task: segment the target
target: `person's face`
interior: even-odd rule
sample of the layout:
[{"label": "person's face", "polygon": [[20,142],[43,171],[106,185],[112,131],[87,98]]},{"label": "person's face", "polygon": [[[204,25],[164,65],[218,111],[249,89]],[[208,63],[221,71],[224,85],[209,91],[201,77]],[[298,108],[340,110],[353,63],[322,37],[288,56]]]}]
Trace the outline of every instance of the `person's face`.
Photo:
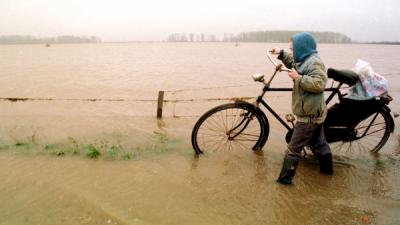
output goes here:
[{"label": "person's face", "polygon": [[290,57],[294,58],[293,57],[293,43],[291,40],[289,43],[289,53]]}]

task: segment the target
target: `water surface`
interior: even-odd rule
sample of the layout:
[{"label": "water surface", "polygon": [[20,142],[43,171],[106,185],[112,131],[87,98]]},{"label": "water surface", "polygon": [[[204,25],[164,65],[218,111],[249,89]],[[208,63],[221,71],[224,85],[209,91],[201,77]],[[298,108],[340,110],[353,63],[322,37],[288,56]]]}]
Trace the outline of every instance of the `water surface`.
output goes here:
[{"label": "water surface", "polygon": [[[335,175],[331,177],[321,175],[315,162],[311,160],[302,161],[295,179],[295,185],[288,187],[276,184],[275,179],[279,172],[284,148],[284,129],[270,116],[272,128],[268,142],[261,153],[245,152],[222,154],[209,154],[195,159],[190,144],[190,132],[199,115],[212,107],[226,102],[205,99],[257,96],[262,87],[251,80],[250,75],[259,72],[269,75],[273,69],[264,53],[275,44],[245,43],[236,46],[230,43],[130,43],[126,44],[101,44],[53,45],[49,48],[39,45],[16,45],[0,46],[1,97],[41,98],[35,101],[0,101],[0,224],[400,224],[397,214],[400,207],[399,148],[397,127],[380,154],[371,154],[364,152],[335,152]],[[322,45],[318,48],[327,67],[350,69],[358,58],[368,61],[376,71],[387,76],[394,101],[390,105],[393,111],[399,112],[399,46],[365,45]],[[271,93],[266,99],[282,116],[290,111],[290,93]],[[158,90],[166,90],[166,100],[194,100],[165,103],[163,121],[155,119]],[[274,81],[273,86],[290,87],[291,83],[283,72]],[[85,155],[91,145],[101,152],[99,159],[90,159]],[[287,44],[276,44],[281,47]]]}]

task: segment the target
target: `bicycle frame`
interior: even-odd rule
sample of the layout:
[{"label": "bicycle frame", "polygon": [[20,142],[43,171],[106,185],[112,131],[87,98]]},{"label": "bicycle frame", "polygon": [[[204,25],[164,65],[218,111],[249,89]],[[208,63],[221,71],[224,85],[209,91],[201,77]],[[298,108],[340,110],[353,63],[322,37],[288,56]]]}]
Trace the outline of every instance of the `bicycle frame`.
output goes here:
[{"label": "bicycle frame", "polygon": [[[258,109],[260,106],[260,104],[264,106],[288,131],[294,129],[286,122],[269,106],[267,102],[263,99],[265,94],[270,91],[283,92],[292,92],[294,88],[271,88],[270,85],[275,76],[279,72],[284,71],[289,72],[290,70],[282,65],[277,63],[268,52],[267,54],[269,59],[275,66],[275,71],[271,77],[268,82],[264,82],[263,76],[258,78],[258,80],[253,76],[254,80],[264,83],[264,87],[261,94],[257,97],[255,105]],[[335,95],[338,95],[339,100],[345,95],[340,92],[340,88],[344,84],[340,83],[335,87],[327,88],[323,92],[332,92],[324,102],[328,105]],[[374,122],[379,112],[377,112],[365,131],[358,139],[363,138]],[[242,128],[244,130],[246,126]],[[393,133],[393,128],[391,128],[391,129]],[[230,130],[233,131],[234,129]]]},{"label": "bicycle frame", "polygon": [[[283,71],[289,72],[290,70],[286,68],[281,64],[277,64],[272,58],[270,54],[268,54],[268,56],[270,60],[275,66],[275,71],[273,75],[271,77],[268,82],[264,82],[262,78],[261,80],[259,81],[264,83],[264,87],[261,94],[257,97],[255,104],[258,108],[260,104],[262,105],[277,119],[288,131],[292,129],[289,125],[289,124],[284,121],[267,103],[267,102],[263,100],[263,98],[266,92],[272,91],[283,92],[292,92],[294,88],[271,88],[270,85],[275,76],[278,72]],[[326,87],[325,92],[332,92],[326,100],[326,104],[328,104],[333,98],[336,94],[341,98],[343,96],[340,91],[340,87],[342,86],[341,82],[337,87],[327,88]]]},{"label": "bicycle frame", "polygon": [[[284,121],[267,103],[263,98],[266,92],[272,91],[281,92],[290,92],[294,89],[292,88],[271,88],[267,86],[266,85],[263,89],[263,93],[257,97],[256,101],[256,105],[258,108],[260,104],[264,106],[286,129],[290,130],[292,129],[289,125],[289,124]],[[328,104],[337,93],[340,97],[341,95],[341,94],[339,89],[341,85],[341,83],[338,87],[334,88],[329,88],[325,89],[325,92],[332,92],[326,100],[326,104]]]},{"label": "bicycle frame", "polygon": [[[203,153],[203,147],[211,149],[220,147],[221,142],[228,149],[237,143],[238,148],[249,145],[253,151],[262,149],[268,139],[270,128],[266,112],[262,107],[265,107],[279,122],[283,126],[287,129],[285,139],[288,143],[293,135],[294,125],[294,118],[292,114],[286,115],[286,120],[275,112],[264,97],[266,93],[271,91],[280,92],[292,92],[293,88],[280,87],[271,89],[270,85],[277,73],[283,71],[289,72],[291,71],[273,60],[270,54],[267,55],[275,66],[275,71],[268,81],[264,81],[264,75],[258,74],[253,75],[254,81],[263,83],[262,92],[257,97],[255,103],[252,104],[248,102],[238,100],[237,102],[225,104],[215,107],[202,115],[195,125],[192,132],[192,145],[197,155]],[[392,99],[389,95],[374,99],[363,101],[352,100],[344,98],[346,94],[341,88],[343,84],[353,85],[355,83],[346,79],[347,75],[346,71],[335,70],[331,69],[332,73],[328,71],[328,76],[333,79],[332,87],[324,89],[325,103],[330,105],[324,125],[325,136],[328,143],[340,142],[336,145],[340,150],[343,146],[353,150],[353,145],[360,150],[368,149],[371,152],[378,152],[386,142],[391,134],[394,130],[394,121],[388,104]],[[337,95],[339,103],[332,104],[332,99]],[[198,146],[198,136],[201,137],[202,147]],[[356,141],[365,138],[366,143],[361,143],[365,140]],[[249,125],[251,129],[246,130]],[[218,127],[222,129],[214,129]],[[348,145],[344,145],[347,141]]]}]

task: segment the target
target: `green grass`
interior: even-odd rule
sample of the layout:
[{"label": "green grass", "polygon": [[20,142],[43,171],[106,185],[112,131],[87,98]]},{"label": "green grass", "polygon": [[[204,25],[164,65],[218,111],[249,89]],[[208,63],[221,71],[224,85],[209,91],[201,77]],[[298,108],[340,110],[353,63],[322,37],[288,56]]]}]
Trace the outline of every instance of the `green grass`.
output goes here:
[{"label": "green grass", "polygon": [[64,156],[65,154],[65,152],[61,150],[57,152],[56,151],[56,156]]},{"label": "green grass", "polygon": [[67,152],[66,147],[66,146],[59,144],[48,144],[44,146],[44,150],[49,153],[58,156],[65,156]]},{"label": "green grass", "polygon": [[71,150],[72,148],[72,154],[74,155],[78,155],[80,154],[78,142],[72,137],[68,137],[67,139],[70,144],[72,145]]},{"label": "green grass", "polygon": [[101,154],[99,150],[94,146],[92,145],[88,145],[86,148],[86,156],[93,159],[97,159]]},{"label": "green grass", "polygon": [[91,159],[114,160],[128,160],[160,156],[167,154],[172,151],[182,151],[182,141],[178,139],[172,139],[166,136],[151,135],[145,140],[139,142],[128,140],[132,137],[123,137],[105,136],[95,140],[81,142],[74,138],[68,137],[63,141],[55,143],[41,143],[39,139],[35,144],[31,139],[27,140],[17,140],[12,143],[4,143],[0,146],[0,150],[14,151],[27,154],[33,154],[44,155],[42,154],[52,155],[57,157],[72,156],[80,156]]},{"label": "green grass", "polygon": [[1,146],[0,145],[0,150],[8,150],[10,147],[11,146],[5,145]]},{"label": "green grass", "polygon": [[28,143],[20,142],[16,142],[15,145],[17,147],[28,147],[31,145]]},{"label": "green grass", "polygon": [[118,158],[118,156],[122,150],[123,149],[121,145],[114,146],[114,145],[109,148],[107,147],[109,146],[105,146],[106,152],[106,158],[114,160]]},{"label": "green grass", "polygon": [[124,154],[123,154],[121,158],[124,160],[129,160],[134,158],[135,156],[135,154],[131,153],[126,153]]}]

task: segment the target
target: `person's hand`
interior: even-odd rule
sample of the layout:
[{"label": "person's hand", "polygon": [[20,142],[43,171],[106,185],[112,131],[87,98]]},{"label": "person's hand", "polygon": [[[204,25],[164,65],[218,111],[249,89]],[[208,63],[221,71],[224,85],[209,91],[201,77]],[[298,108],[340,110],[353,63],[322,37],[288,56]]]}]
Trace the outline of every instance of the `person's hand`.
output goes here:
[{"label": "person's hand", "polygon": [[295,80],[300,76],[296,70],[294,69],[293,69],[289,72],[288,73],[289,77],[294,81]]},{"label": "person's hand", "polygon": [[271,53],[274,54],[279,54],[281,50],[279,47],[275,47],[271,49]]}]

